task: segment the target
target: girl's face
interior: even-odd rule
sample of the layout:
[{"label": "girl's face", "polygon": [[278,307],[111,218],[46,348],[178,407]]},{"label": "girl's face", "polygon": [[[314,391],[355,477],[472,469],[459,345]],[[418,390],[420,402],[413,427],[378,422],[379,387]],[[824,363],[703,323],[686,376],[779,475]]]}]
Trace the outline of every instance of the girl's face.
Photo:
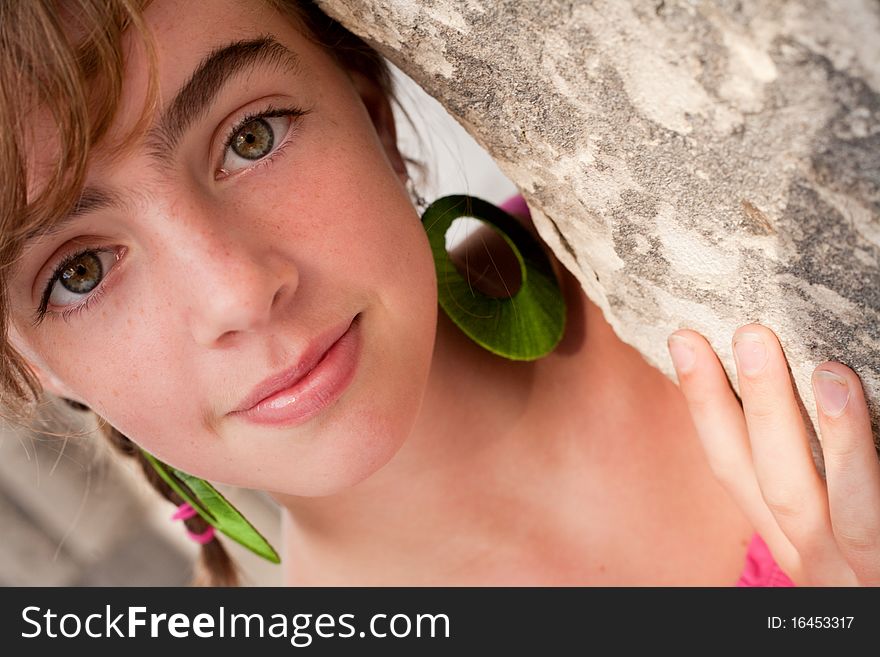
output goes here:
[{"label": "girl's face", "polygon": [[[57,234],[29,244],[11,283],[12,337],[50,391],[83,401],[132,440],[175,467],[211,480],[296,495],[325,495],[361,481],[387,462],[405,440],[416,419],[429,373],[436,329],[436,277],[426,235],[403,187],[405,173],[394,143],[393,129],[374,88],[358,75],[352,80],[329,55],[304,37],[288,21],[259,2],[156,0],[145,14],[156,39],[161,103],[154,132],[133,150],[110,158],[98,148],[90,164],[82,211]],[[311,346],[357,317],[336,369],[355,368],[339,398],[302,422],[267,426],[233,413],[263,381],[295,366]],[[128,34],[125,88],[112,136],[124,134],[140,115],[147,82],[147,60],[137,39]],[[46,293],[46,315],[36,327],[31,321]]]}]

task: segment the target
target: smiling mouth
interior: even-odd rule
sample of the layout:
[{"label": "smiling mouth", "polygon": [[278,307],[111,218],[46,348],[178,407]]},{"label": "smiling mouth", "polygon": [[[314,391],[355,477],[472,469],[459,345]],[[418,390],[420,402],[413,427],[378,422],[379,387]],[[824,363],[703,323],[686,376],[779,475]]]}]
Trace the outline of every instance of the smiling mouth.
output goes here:
[{"label": "smiling mouth", "polygon": [[351,321],[347,329],[323,354],[319,353],[318,360],[305,374],[297,376],[295,371],[287,376],[291,383],[282,380],[277,388],[246,409],[233,411],[230,415],[255,424],[271,426],[297,426],[306,422],[338,400],[353,380],[359,364],[362,342],[361,316],[359,312]]}]

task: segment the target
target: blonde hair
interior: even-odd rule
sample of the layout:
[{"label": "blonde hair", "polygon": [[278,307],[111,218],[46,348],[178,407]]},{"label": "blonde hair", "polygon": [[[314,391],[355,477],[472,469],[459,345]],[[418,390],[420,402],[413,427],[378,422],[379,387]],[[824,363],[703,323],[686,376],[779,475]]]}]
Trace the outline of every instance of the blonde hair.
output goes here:
[{"label": "blonde hair", "polygon": [[[118,109],[124,74],[124,59],[120,41],[127,29],[135,30],[145,46],[151,67],[144,109],[133,130],[108,150],[124,149],[142,134],[157,109],[158,97],[155,51],[142,13],[151,0],[32,0],[0,3],[0,132],[5,136],[0,142],[0,277],[0,390],[3,409],[19,420],[30,418],[44,391],[23,357],[9,341],[8,281],[10,269],[21,254],[26,236],[39,233],[76,206],[83,185],[90,151],[105,138]],[[293,21],[307,37],[327,49],[346,70],[357,71],[376,83],[390,101],[395,101],[389,69],[384,59],[362,40],[322,13],[311,0],[262,0]],[[57,155],[44,187],[39,190],[29,189],[29,182],[35,177],[27,158],[30,121],[36,111],[48,111],[57,127]],[[202,547],[200,585],[235,585],[239,581],[235,568],[221,543],[215,539]],[[101,431],[118,453],[136,459],[152,486],[175,505],[183,501],[161,480],[133,442],[106,422],[100,422]],[[185,521],[191,530],[200,533],[207,527],[200,517]]]}]

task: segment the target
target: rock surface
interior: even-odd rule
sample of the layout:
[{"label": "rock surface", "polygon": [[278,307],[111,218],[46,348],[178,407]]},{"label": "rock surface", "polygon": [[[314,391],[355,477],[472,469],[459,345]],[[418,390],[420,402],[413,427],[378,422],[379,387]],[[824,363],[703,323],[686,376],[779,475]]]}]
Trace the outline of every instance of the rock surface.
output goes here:
[{"label": "rock surface", "polygon": [[[758,321],[776,332],[786,353],[808,423],[818,426],[810,379],[814,367],[828,359],[852,366],[863,382],[880,446],[880,71],[880,4],[875,0],[716,0],[659,0],[651,2],[632,0],[317,0],[324,10],[367,40],[439,100],[491,154],[528,200],[538,230],[623,340],[637,348],[647,361],[675,380],[665,341],[670,332],[687,326],[705,335],[719,354],[733,384],[737,388],[730,336],[739,325]],[[814,431],[813,453],[822,468]]]}]

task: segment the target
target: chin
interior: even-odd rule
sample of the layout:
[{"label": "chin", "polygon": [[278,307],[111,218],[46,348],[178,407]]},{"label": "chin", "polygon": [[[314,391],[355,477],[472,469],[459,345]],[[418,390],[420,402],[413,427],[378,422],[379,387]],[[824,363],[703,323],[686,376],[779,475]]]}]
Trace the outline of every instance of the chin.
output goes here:
[{"label": "chin", "polygon": [[356,487],[366,482],[391,461],[406,441],[414,423],[403,420],[409,415],[401,412],[392,417],[377,417],[375,412],[353,425],[359,427],[358,431],[338,436],[332,442],[321,461],[325,471],[317,471],[306,486],[301,486],[298,495],[312,497],[335,495]]},{"label": "chin", "polygon": [[[383,377],[370,372],[366,379],[375,382],[371,394],[357,396],[358,400],[332,428],[320,433],[313,444],[316,450],[311,460],[313,467],[303,469],[302,464],[296,465],[299,480],[298,491],[289,490],[289,494],[312,497],[333,495],[366,484],[381,470],[392,461],[412,434],[423,402],[431,359],[430,351],[425,351],[419,368],[413,367],[412,351],[404,349],[401,363],[389,363]],[[401,381],[406,381],[405,386],[394,385]]]}]

